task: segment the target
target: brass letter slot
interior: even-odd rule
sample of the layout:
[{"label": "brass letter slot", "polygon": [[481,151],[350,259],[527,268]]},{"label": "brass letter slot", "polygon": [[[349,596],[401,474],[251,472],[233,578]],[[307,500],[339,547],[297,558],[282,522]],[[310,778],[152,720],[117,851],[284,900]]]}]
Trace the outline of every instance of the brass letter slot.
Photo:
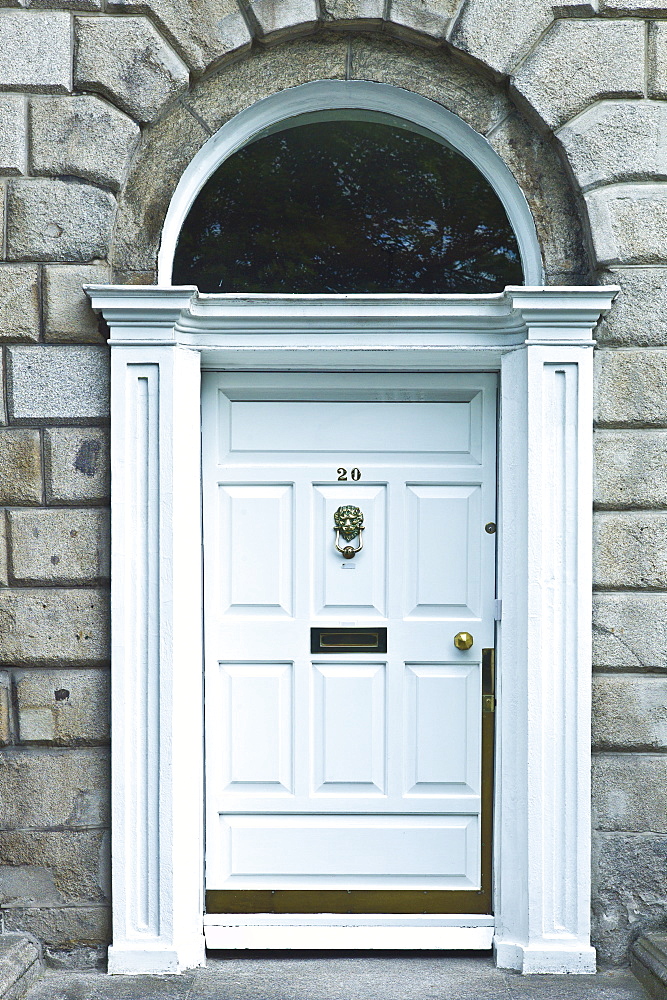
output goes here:
[{"label": "brass letter slot", "polygon": [[376,652],[387,653],[387,629],[349,628],[332,629],[328,628],[311,628],[311,653],[334,653]]}]

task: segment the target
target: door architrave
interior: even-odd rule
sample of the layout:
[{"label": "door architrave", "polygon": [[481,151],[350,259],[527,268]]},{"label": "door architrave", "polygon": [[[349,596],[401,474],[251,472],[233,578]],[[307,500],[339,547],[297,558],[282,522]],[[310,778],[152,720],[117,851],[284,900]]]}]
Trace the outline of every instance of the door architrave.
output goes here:
[{"label": "door architrave", "polygon": [[514,287],[492,296],[400,296],[198,295],[193,287],[89,286],[88,295],[109,323],[112,360],[112,814],[113,942],[108,960],[110,972],[174,972],[203,963],[203,781],[201,653],[200,368],[234,370],[499,371],[501,379],[499,545],[499,582],[503,613],[498,632],[498,692],[494,860],[495,950],[497,965],[527,972],[595,972],[595,951],[590,945],[590,786],[592,329],[617,292],[614,287]]}]

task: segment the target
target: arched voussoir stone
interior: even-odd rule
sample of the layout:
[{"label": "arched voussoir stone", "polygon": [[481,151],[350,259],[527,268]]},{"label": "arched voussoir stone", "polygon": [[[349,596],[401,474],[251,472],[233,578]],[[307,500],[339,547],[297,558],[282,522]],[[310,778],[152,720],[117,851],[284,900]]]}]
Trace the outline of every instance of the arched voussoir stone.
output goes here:
[{"label": "arched voussoir stone", "polygon": [[116,281],[154,282],[162,226],[180,176],[206,140],[235,115],[272,94],[318,80],[361,80],[401,88],[440,104],[486,138],[512,172],[526,198],[536,224],[546,278],[549,283],[581,283],[589,269],[577,204],[552,139],[540,135],[509,100],[506,86],[479,72],[443,46],[436,50],[392,38],[383,33],[324,31],[281,44],[255,47],[249,55],[200,80],[157,124],[145,128],[120,199],[111,258]]}]

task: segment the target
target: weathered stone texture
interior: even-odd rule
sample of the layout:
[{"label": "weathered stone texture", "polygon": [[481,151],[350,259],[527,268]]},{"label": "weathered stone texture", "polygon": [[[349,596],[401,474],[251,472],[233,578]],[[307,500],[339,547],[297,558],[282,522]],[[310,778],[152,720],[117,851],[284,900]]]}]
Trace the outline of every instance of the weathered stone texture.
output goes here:
[{"label": "weathered stone texture", "polygon": [[108,500],[110,487],[109,452],[108,434],[103,430],[96,428],[50,428],[45,432],[46,502],[55,503],[66,503],[97,502]]},{"label": "weathered stone texture", "polygon": [[667,917],[667,836],[655,834],[609,833],[594,833],[592,866],[593,880],[593,940],[598,950],[598,960],[619,963],[626,961],[629,944],[644,930],[663,925]]},{"label": "weathered stone texture", "polygon": [[597,513],[594,522],[594,582],[597,586],[610,588],[667,589],[667,513],[648,512],[638,513],[627,512],[619,513]]},{"label": "weathered stone texture", "polygon": [[426,51],[394,41],[362,36],[351,40],[350,74],[352,78],[396,86],[415,92],[443,106],[471,125],[477,132],[486,133],[506,117],[512,108],[504,92],[486,79],[465,68],[455,58],[443,51]]},{"label": "weathered stone texture", "polygon": [[8,377],[9,412],[12,420],[19,422],[85,420],[109,417],[109,370],[107,349],[96,346],[66,346],[36,345],[29,347],[12,347],[7,349],[9,366]]},{"label": "weathered stone texture", "polygon": [[147,3],[136,0],[110,0],[107,5],[108,9],[120,12],[146,13],[155,18],[163,33],[179,54],[193,70],[200,72],[233,51],[239,52],[250,45],[251,35],[235,0],[151,0]]},{"label": "weathered stone texture", "polygon": [[513,81],[515,91],[534,108],[548,126],[556,128],[597,100],[615,95],[626,97],[642,97],[644,92],[644,24],[637,21],[563,19],[555,22],[528,59],[522,64]]},{"label": "weathered stone texture", "polygon": [[553,20],[553,4],[540,0],[470,0],[463,7],[450,38],[451,43],[501,73],[509,73],[539,38]]},{"label": "weathered stone texture", "polygon": [[12,175],[25,173],[26,163],[26,104],[25,99],[22,95],[14,94],[1,94],[0,99],[0,173]]},{"label": "weathered stone texture", "polygon": [[19,930],[32,934],[49,949],[54,948],[58,949],[69,948],[75,943],[79,946],[86,945],[108,944],[111,934],[109,905],[97,905],[41,906],[35,907],[7,906],[4,911],[4,923],[7,931]]},{"label": "weathered stone texture", "polygon": [[600,266],[618,264],[650,264],[664,262],[667,258],[667,184],[654,183],[634,184],[629,183],[595,189],[585,194],[596,260]]},{"label": "weathered stone texture", "polygon": [[632,508],[666,508],[667,502],[667,431],[598,430],[595,436],[595,485],[594,498],[597,505],[601,507],[621,509]]},{"label": "weathered stone texture", "polygon": [[30,102],[30,132],[31,168],[33,173],[49,175],[73,175],[117,190],[123,180],[127,163],[140,134],[139,126],[122,112],[101,99],[91,95],[72,97],[49,97],[33,98]]},{"label": "weathered stone texture", "polygon": [[48,664],[62,666],[84,666],[105,663],[109,658],[109,616],[108,595],[105,591],[86,589],[0,589],[0,661],[21,666]]},{"label": "weathered stone texture", "polygon": [[71,18],[67,12],[55,12],[9,11],[0,11],[0,88],[32,92],[67,92],[72,90],[71,51]]},{"label": "weathered stone texture", "polygon": [[454,0],[431,0],[427,3],[422,3],[418,0],[391,0],[390,9],[390,19],[393,24],[403,28],[414,30],[431,38],[437,39],[445,37],[450,26],[452,18],[456,12],[458,5]]},{"label": "weathered stone texture", "polygon": [[633,749],[650,751],[667,749],[667,678],[662,676],[607,674],[596,674],[593,679],[593,724],[592,739],[594,748],[604,750]]},{"label": "weathered stone texture", "polygon": [[80,748],[56,751],[14,749],[4,751],[0,758],[0,786],[3,808],[0,820],[0,830],[26,829],[70,829],[77,830],[109,826],[110,818],[109,793],[109,753],[104,748]]},{"label": "weathered stone texture", "polygon": [[109,529],[107,512],[94,510],[42,510],[13,510],[8,512],[10,543],[11,574],[14,582],[22,584],[93,584],[109,578]]},{"label": "weathered stone texture", "polygon": [[667,25],[663,22],[654,22],[649,29],[649,62],[648,97],[667,99]]},{"label": "weathered stone texture", "polygon": [[[512,172],[525,195],[534,219],[543,255],[545,271],[550,282],[567,283],[575,276],[587,275],[588,269],[579,212],[555,150],[529,126],[521,116],[515,113],[505,119],[489,136],[490,143]],[[578,276],[577,283],[585,283],[586,279]]]},{"label": "weathered stone texture", "polygon": [[131,178],[119,200],[118,219],[114,244],[113,270],[130,271],[146,271],[155,267],[158,248],[165,216],[175,188],[184,170],[208,137],[208,133],[187,109],[179,105],[155,126],[145,131],[140,150],[134,162]]},{"label": "weathered stone texture", "polygon": [[[371,21],[379,25],[382,21],[385,9],[385,0],[326,0],[325,4],[321,4],[322,16],[325,22],[340,24],[348,24],[352,25],[360,20]],[[449,4],[451,0],[443,0],[445,5]],[[434,7],[438,6],[439,0],[435,0]]]},{"label": "weathered stone texture", "polygon": [[611,284],[620,286],[620,291],[609,314],[598,325],[596,336],[598,343],[602,345],[636,346],[658,346],[667,345],[667,268],[640,266],[627,268],[615,268],[600,273],[597,278],[600,284]]},{"label": "weathered stone texture", "polygon": [[0,504],[39,504],[42,500],[41,448],[39,431],[26,428],[1,428],[0,433]]},{"label": "weathered stone texture", "polygon": [[287,33],[296,30],[306,30],[315,28],[318,18],[318,7],[315,0],[249,0],[249,5],[261,35],[268,36]]},{"label": "weathered stone texture", "polygon": [[86,265],[67,265],[51,264],[44,267],[43,289],[44,293],[44,335],[46,340],[52,342],[103,342],[107,336],[100,328],[100,322],[90,305],[90,301],[83,290],[83,285],[90,284],[108,283],[110,275],[108,266],[105,262]]},{"label": "weathered stone texture", "polygon": [[23,868],[46,867],[52,874],[55,889],[61,902],[103,901],[109,898],[102,883],[106,875],[102,869],[103,831],[0,831],[0,860],[5,866]]},{"label": "weathered stone texture", "polygon": [[667,104],[655,101],[604,101],[595,105],[559,130],[558,137],[565,150],[575,176],[582,188],[628,180],[653,180],[667,177]]},{"label": "weathered stone texture", "polygon": [[596,352],[595,362],[596,372],[595,390],[596,394],[596,419],[600,425],[614,425],[667,427],[667,350],[607,350]]},{"label": "weathered stone texture", "polygon": [[621,593],[619,594],[594,594],[593,627],[593,663],[595,667],[636,670],[667,670],[667,644],[664,639],[667,628],[667,595],[658,594]]},{"label": "weathered stone texture", "polygon": [[13,736],[11,690],[10,685],[10,677],[8,671],[0,671],[0,745],[5,746],[11,742]]},{"label": "weathered stone texture", "polygon": [[30,672],[19,675],[16,680],[19,738],[21,742],[46,742],[58,745],[77,744],[96,744],[108,742],[109,737],[109,674],[102,670],[88,670],[64,671],[60,670],[38,671],[31,668]]},{"label": "weathered stone texture", "polygon": [[593,755],[592,786],[593,827],[601,830],[610,831],[667,833],[667,754],[609,754]]},{"label": "weathered stone texture", "polygon": [[114,197],[108,192],[84,183],[72,180],[28,178],[9,181],[8,186],[7,255],[9,260],[70,261],[86,261],[107,257],[109,246],[111,229],[116,203]]},{"label": "weathered stone texture", "polygon": [[0,340],[35,341],[39,339],[40,328],[38,285],[39,281],[38,266],[32,265],[0,264]]},{"label": "weathered stone texture", "polygon": [[145,17],[132,16],[128,17],[77,17],[76,38],[75,80],[78,88],[96,91],[103,94],[138,121],[144,123],[154,121],[167,103],[173,100],[187,88],[189,75],[187,67]]},{"label": "weathered stone texture", "polygon": [[6,587],[9,583],[8,560],[7,531],[6,512],[0,509],[0,587]]}]

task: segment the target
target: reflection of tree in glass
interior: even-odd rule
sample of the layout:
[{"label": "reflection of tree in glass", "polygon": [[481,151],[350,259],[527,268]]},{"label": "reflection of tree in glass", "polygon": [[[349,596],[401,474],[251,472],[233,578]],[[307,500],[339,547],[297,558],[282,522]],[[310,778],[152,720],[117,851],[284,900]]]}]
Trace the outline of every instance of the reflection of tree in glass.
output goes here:
[{"label": "reflection of tree in glass", "polygon": [[202,189],[183,227],[174,262],[174,284],[197,284],[202,291],[283,292],[492,292],[523,281],[516,239],[496,193],[466,158],[433,140],[397,127],[373,122],[336,121],[299,126],[255,141],[226,160]]}]

